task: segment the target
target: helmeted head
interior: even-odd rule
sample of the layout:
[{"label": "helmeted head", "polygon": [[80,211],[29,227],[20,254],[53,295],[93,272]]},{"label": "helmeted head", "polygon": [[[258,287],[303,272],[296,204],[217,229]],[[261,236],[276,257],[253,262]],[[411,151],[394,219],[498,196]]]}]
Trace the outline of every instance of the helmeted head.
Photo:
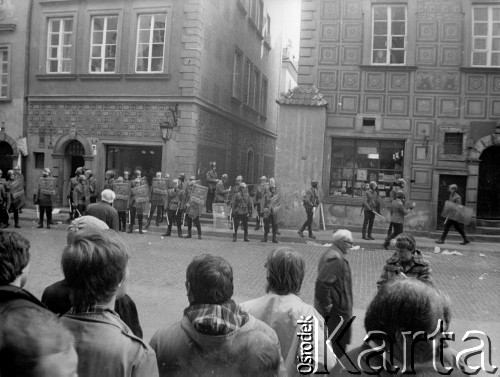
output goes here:
[{"label": "helmeted head", "polygon": [[243,183],[243,177],[240,175],[239,174],[236,178],[236,183],[239,185],[242,181]]},{"label": "helmeted head", "polygon": [[142,171],[140,169],[136,169],[134,173],[135,173],[136,177],[139,177],[140,178],[142,174]]},{"label": "helmeted head", "polygon": [[162,173],[160,172],[156,172],[156,178],[161,179],[162,177]]},{"label": "helmeted head", "polygon": [[179,183],[179,180],[178,179],[174,179],[172,182],[172,184],[174,188],[178,187]]},{"label": "helmeted head", "polygon": [[107,172],[106,170],[105,177],[107,179],[114,178],[115,173],[114,172],[113,170],[108,170]]},{"label": "helmeted head", "polygon": [[124,178],[122,176],[118,177],[115,181],[117,183],[122,183],[124,182]]},{"label": "helmeted head", "polygon": [[178,177],[179,181],[184,182],[185,178],[185,173],[180,173]]},{"label": "helmeted head", "polygon": [[375,190],[377,187],[377,183],[375,181],[371,181],[369,184],[369,188],[372,190]]},{"label": "helmeted head", "polygon": [[265,176],[261,176],[260,179],[260,183],[266,183],[267,181],[267,177]]},{"label": "helmeted head", "polygon": [[270,185],[269,189],[272,194],[273,192],[273,195],[276,191],[276,186],[274,185]]},{"label": "helmeted head", "polygon": [[81,175],[82,173],[83,175],[83,171],[81,167],[80,167],[76,169],[75,172],[75,176],[77,177]]},{"label": "helmeted head", "polygon": [[15,170],[11,169],[9,171],[8,169],[7,176],[8,178],[9,176],[9,178],[14,176],[14,171]]},{"label": "helmeted head", "polygon": [[78,182],[82,183],[83,184],[86,180],[86,176],[83,174],[81,174],[78,178]]},{"label": "helmeted head", "polygon": [[17,164],[13,169],[15,173],[20,173],[20,169],[21,170],[19,166]]},{"label": "helmeted head", "polygon": [[311,187],[316,188],[318,187],[318,181],[314,179],[311,181]]},{"label": "helmeted head", "polygon": [[396,199],[400,199],[401,200],[405,199],[405,193],[403,191],[400,191],[396,192],[396,196],[395,194]]},{"label": "helmeted head", "polygon": [[106,189],[102,191],[101,196],[101,201],[103,201],[112,204],[114,201],[116,197],[116,195],[113,191],[109,189]]},{"label": "helmeted head", "polygon": [[191,182],[196,180],[196,177],[194,176],[190,176],[189,181]]},{"label": "helmeted head", "polygon": [[42,172],[42,176],[46,177],[50,176],[51,172],[49,168],[44,168]]},{"label": "helmeted head", "polygon": [[170,177],[170,174],[168,173],[164,173],[163,177],[167,179],[171,178]]},{"label": "helmeted head", "polygon": [[452,193],[456,192],[458,190],[458,186],[455,184],[451,184],[449,187],[449,192]]},{"label": "helmeted head", "polygon": [[85,175],[87,178],[88,179],[92,177],[93,177],[93,172],[89,169],[85,171]]},{"label": "helmeted head", "polygon": [[123,172],[123,178],[126,180],[128,180],[130,176],[130,172],[126,170]]},{"label": "helmeted head", "polygon": [[246,192],[247,188],[247,187],[246,183],[242,182],[239,184],[239,188],[241,192]]},{"label": "helmeted head", "polygon": [[214,170],[216,169],[216,162],[214,161],[212,162],[210,162],[210,168]]},{"label": "helmeted head", "polygon": [[228,181],[228,176],[227,174],[223,174],[221,177],[221,179],[222,179],[224,183]]},{"label": "helmeted head", "polygon": [[399,187],[404,188],[406,185],[406,180],[402,178],[398,178],[396,182]]}]

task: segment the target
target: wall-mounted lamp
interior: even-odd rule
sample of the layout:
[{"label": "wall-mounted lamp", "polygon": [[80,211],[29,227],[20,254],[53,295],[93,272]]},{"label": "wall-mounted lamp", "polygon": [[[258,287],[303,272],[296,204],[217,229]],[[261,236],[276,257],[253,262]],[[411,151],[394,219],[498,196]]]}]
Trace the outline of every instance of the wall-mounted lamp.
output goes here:
[{"label": "wall-mounted lamp", "polygon": [[166,117],[166,121],[160,122],[159,126],[162,134],[162,138],[165,143],[171,138],[172,134],[174,128],[178,126],[178,104],[173,105],[175,106],[170,106],[167,111],[165,115]]}]

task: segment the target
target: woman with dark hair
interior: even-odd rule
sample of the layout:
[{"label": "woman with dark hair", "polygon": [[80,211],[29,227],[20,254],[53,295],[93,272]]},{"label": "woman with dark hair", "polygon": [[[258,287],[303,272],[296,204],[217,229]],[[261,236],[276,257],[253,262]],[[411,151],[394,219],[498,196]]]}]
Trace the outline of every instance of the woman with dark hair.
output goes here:
[{"label": "woman with dark hair", "polygon": [[323,347],[325,330],[322,316],[312,306],[305,303],[298,297],[304,277],[305,269],[305,262],[300,253],[288,247],[281,247],[270,252],[266,261],[267,276],[266,295],[242,304],[244,310],[267,324],[276,331],[280,342],[281,352],[285,361],[285,365],[289,376],[300,376],[298,369],[300,354],[301,342],[297,334],[302,332],[301,320],[308,317],[312,317],[318,320],[311,322],[319,328],[314,329],[320,338],[314,340],[315,344],[320,346],[318,352],[318,360],[314,360],[318,366],[318,371],[332,368],[334,364],[334,356],[330,347]]},{"label": "woman with dark hair", "polygon": [[[448,329],[451,316],[449,299],[447,295],[428,282],[402,276],[390,281],[381,287],[367,309],[364,323],[367,335],[363,344],[344,355],[333,371],[333,375],[344,375],[353,374],[357,369],[358,375],[372,375],[381,373],[387,375],[405,371],[418,376],[438,376],[446,373],[450,369],[456,367],[456,351],[448,347],[443,335]],[[463,368],[462,361],[458,360],[459,368]]]}]

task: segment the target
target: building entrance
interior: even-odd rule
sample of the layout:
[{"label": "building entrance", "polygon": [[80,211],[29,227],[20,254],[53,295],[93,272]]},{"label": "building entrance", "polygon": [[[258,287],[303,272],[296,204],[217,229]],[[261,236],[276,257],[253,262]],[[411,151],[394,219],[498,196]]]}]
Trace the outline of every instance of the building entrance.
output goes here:
[{"label": "building entrance", "polygon": [[493,146],[484,150],[480,157],[478,184],[477,211],[477,219],[485,219],[500,220],[500,146]]},{"label": "building entrance", "polygon": [[123,175],[123,171],[126,169],[132,173],[137,169],[141,169],[143,176],[147,177],[150,184],[156,173],[161,171],[162,165],[161,156],[162,158],[162,147],[146,145],[139,146],[117,145],[106,145],[106,171],[111,169],[116,172],[116,178]]},{"label": "building entrance", "polygon": [[71,140],[67,145],[64,151],[64,167],[63,178],[64,182],[62,204],[65,205],[69,205],[68,196],[70,191],[69,184],[70,179],[75,176],[75,172],[77,168],[85,166],[85,159],[84,161],[85,150],[82,144],[77,140]]}]

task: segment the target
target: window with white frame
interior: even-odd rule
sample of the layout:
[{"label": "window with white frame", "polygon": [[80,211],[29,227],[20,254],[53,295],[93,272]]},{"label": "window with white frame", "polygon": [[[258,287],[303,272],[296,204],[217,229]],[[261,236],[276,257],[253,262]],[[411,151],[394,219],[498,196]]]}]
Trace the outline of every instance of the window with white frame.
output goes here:
[{"label": "window with white frame", "polygon": [[165,49],[166,25],[167,16],[166,13],[159,13],[157,14],[145,14],[139,15],[138,20],[137,45],[136,56],[136,65],[135,70],[139,73],[159,73],[163,72]]},{"label": "window with white frame", "polygon": [[73,46],[72,42],[73,24],[73,18],[54,18],[49,20],[48,31],[47,54],[47,64],[46,69],[47,73],[70,73],[72,68],[72,50]]},{"label": "window with white frame", "polygon": [[263,75],[262,77],[261,90],[261,106],[260,113],[265,116],[266,116],[267,112],[267,96],[268,86],[268,82],[267,78]]},{"label": "window with white frame", "polygon": [[260,80],[261,76],[260,71],[256,68],[255,67],[254,74],[254,88],[253,98],[254,96],[253,103],[253,107],[258,113],[260,110],[260,104],[261,88],[261,84]]},{"label": "window with white frame", "polygon": [[252,85],[252,66],[253,68],[252,62],[248,59],[246,59],[245,66],[244,76],[243,87],[243,102],[248,105],[251,105],[252,99],[253,101],[252,92],[253,94]]},{"label": "window with white frame", "polygon": [[372,15],[372,64],[405,64],[406,60],[406,47],[407,13],[406,6],[402,5],[374,5]]},{"label": "window with white frame", "polygon": [[91,31],[90,52],[89,71],[92,73],[112,73],[116,71],[117,38],[118,36],[118,16],[96,16],[92,18]]},{"label": "window with white frame", "polygon": [[243,66],[242,68],[243,58],[242,53],[239,49],[235,49],[233,59],[233,66],[232,89],[232,93],[233,97],[241,100],[241,86],[242,72]]},{"label": "window with white frame", "polygon": [[473,27],[472,60],[472,66],[492,66],[496,67],[500,66],[500,5],[483,5],[473,7],[472,17]]},{"label": "window with white frame", "polygon": [[9,83],[10,79],[9,76],[10,72],[9,59],[9,53],[8,48],[3,48],[3,46],[0,50],[1,77],[0,92],[0,98],[4,99],[9,97]]}]

